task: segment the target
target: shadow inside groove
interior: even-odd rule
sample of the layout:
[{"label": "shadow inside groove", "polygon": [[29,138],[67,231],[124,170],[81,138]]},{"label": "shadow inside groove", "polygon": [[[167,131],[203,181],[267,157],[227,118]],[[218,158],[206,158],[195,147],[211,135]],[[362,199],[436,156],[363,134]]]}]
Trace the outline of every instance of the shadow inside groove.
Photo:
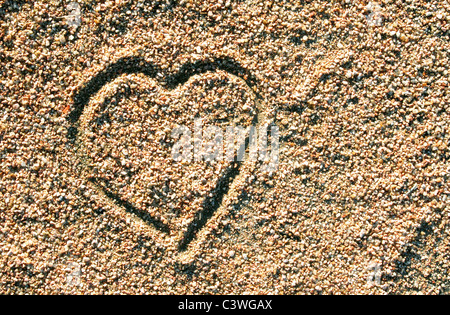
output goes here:
[{"label": "shadow inside groove", "polygon": [[143,58],[137,57],[125,57],[110,65],[96,75],[80,89],[74,97],[73,102],[73,107],[71,112],[68,116],[68,120],[72,123],[76,123],[82,114],[85,107],[88,103],[91,97],[95,94],[105,85],[111,82],[118,77],[124,74],[138,73],[142,73],[152,78],[156,77],[159,69],[150,63],[146,62]]},{"label": "shadow inside groove", "polygon": [[[148,224],[152,225],[157,229],[169,235],[170,231],[170,227],[166,224],[160,220],[156,219],[146,212],[133,206],[129,201],[125,201],[99,183],[101,181],[98,179],[90,177],[92,178],[87,179],[101,189],[106,196],[112,200],[118,205],[124,208],[128,212],[134,214]],[[101,180],[106,184],[108,184],[105,181]]]},{"label": "shadow inside groove", "polygon": [[0,21],[5,19],[7,13],[14,13],[20,11],[22,6],[26,3],[28,2],[32,3],[28,0],[5,0],[1,6],[0,7]]},{"label": "shadow inside groove", "polygon": [[182,65],[180,69],[175,73],[166,77],[165,82],[168,88],[172,89],[187,82],[190,77],[210,71],[221,70],[225,71],[244,80],[251,89],[256,83],[256,79],[248,70],[244,68],[236,61],[233,58],[226,56],[218,57],[211,60],[201,60],[194,62],[188,62]]},{"label": "shadow inside groove", "polygon": [[218,181],[214,189],[211,190],[210,196],[205,199],[202,205],[202,210],[196,213],[195,217],[189,225],[185,233],[183,238],[180,242],[178,248],[179,251],[185,251],[190,243],[196,236],[199,230],[201,230],[221,205],[223,198],[229,191],[230,185],[239,173],[241,162],[233,162],[226,170],[223,175]]},{"label": "shadow inside groove", "polygon": [[442,215],[441,210],[436,210],[439,216],[435,221],[427,222],[424,218],[421,222],[420,226],[415,229],[415,235],[413,239],[407,243],[405,249],[400,253],[399,257],[394,261],[395,265],[395,272],[393,277],[387,277],[387,280],[394,280],[398,281],[414,272],[412,269],[411,271],[414,260],[420,263],[421,257],[419,253],[421,248],[425,245],[428,236],[432,235],[435,227],[440,226],[443,219]]}]

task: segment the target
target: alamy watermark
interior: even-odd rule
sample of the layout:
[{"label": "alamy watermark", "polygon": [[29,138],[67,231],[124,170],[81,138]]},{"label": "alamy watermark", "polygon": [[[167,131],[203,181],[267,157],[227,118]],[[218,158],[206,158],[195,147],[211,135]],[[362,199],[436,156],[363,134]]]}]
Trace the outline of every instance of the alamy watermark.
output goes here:
[{"label": "alamy watermark", "polygon": [[382,9],[377,3],[371,2],[366,6],[366,8],[369,12],[366,18],[369,25],[372,26],[382,26],[384,21],[384,17]]},{"label": "alamy watermark", "polygon": [[377,286],[381,285],[381,275],[382,277],[381,267],[379,264],[375,263],[371,263],[367,268],[367,269],[369,272],[369,274],[367,278],[367,283],[369,287],[371,287],[377,285]]},{"label": "alamy watermark", "polygon": [[228,126],[224,129],[213,125],[203,126],[203,119],[197,119],[194,123],[193,131],[186,126],[178,126],[172,130],[172,138],[177,141],[172,148],[172,158],[176,161],[192,162],[209,161],[224,161],[228,162],[249,160],[254,161],[262,161],[264,170],[270,171],[274,171],[278,168],[279,160],[279,128],[275,125],[264,124],[258,127],[254,126],[245,127],[235,126]]},{"label": "alamy watermark", "polygon": [[69,287],[76,286],[80,286],[81,284],[81,265],[75,262],[70,262],[67,266],[66,270],[68,271],[68,275],[66,277],[66,285]]},{"label": "alamy watermark", "polygon": [[65,17],[66,19],[66,24],[72,27],[78,28],[81,24],[81,7],[79,3],[75,2],[70,2],[67,6],[67,10],[70,14]]}]

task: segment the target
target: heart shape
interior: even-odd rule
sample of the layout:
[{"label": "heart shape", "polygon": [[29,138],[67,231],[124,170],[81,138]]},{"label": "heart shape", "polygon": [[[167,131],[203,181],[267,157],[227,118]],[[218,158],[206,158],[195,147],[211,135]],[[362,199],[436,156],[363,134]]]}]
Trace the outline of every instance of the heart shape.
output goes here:
[{"label": "heart shape", "polygon": [[[170,244],[175,244],[179,251],[185,251],[189,244],[219,208],[233,181],[239,173],[241,162],[224,160],[196,161],[175,161],[171,151],[178,140],[172,132],[181,126],[192,131],[195,123],[201,120],[204,126],[214,126],[225,133],[227,127],[248,127],[258,122],[258,115],[261,111],[261,105],[251,87],[248,74],[232,60],[221,58],[184,65],[175,75],[166,75],[167,79],[161,83],[159,72],[156,67],[135,58],[125,58],[110,66],[98,75],[81,89],[75,97],[74,108],[69,117],[72,123],[71,136],[77,140],[77,158],[82,161],[84,175],[112,204],[143,221]],[[214,137],[214,133],[208,138],[199,141],[204,149]],[[233,149],[237,150],[239,143],[233,143]]]}]

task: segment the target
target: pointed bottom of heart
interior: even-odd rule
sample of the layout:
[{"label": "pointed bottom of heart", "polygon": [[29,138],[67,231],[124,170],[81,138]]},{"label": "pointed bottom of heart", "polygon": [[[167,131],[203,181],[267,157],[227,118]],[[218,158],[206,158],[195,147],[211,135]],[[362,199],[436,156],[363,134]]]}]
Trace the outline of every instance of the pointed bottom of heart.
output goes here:
[{"label": "pointed bottom of heart", "polygon": [[211,197],[204,200],[202,210],[197,212],[189,224],[183,228],[178,230],[159,220],[150,216],[146,211],[136,208],[130,203],[122,199],[103,186],[100,181],[94,178],[88,178],[88,181],[97,192],[104,203],[109,205],[115,215],[128,221],[137,232],[145,233],[151,235],[155,242],[167,247],[177,253],[175,259],[185,261],[192,259],[201,250],[201,246],[205,241],[206,237],[214,230],[220,227],[220,223],[234,202],[244,186],[245,182],[243,174],[248,174],[248,172],[240,172],[241,163],[232,163],[218,182]]}]

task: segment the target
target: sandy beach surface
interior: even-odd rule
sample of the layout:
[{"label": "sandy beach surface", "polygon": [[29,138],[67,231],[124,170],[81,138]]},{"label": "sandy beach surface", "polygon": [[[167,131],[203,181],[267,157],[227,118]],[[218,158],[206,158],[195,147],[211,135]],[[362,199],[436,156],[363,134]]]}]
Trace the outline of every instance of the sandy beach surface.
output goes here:
[{"label": "sandy beach surface", "polygon": [[[0,294],[448,294],[450,289],[450,190],[449,111],[450,5],[448,1],[374,1],[196,0],[26,1],[0,0]],[[265,158],[253,159],[249,148],[241,161],[196,157],[212,130],[226,130],[237,126],[258,132],[266,126],[278,128],[267,136],[268,150]],[[185,139],[190,160],[175,160],[172,152]]]}]

